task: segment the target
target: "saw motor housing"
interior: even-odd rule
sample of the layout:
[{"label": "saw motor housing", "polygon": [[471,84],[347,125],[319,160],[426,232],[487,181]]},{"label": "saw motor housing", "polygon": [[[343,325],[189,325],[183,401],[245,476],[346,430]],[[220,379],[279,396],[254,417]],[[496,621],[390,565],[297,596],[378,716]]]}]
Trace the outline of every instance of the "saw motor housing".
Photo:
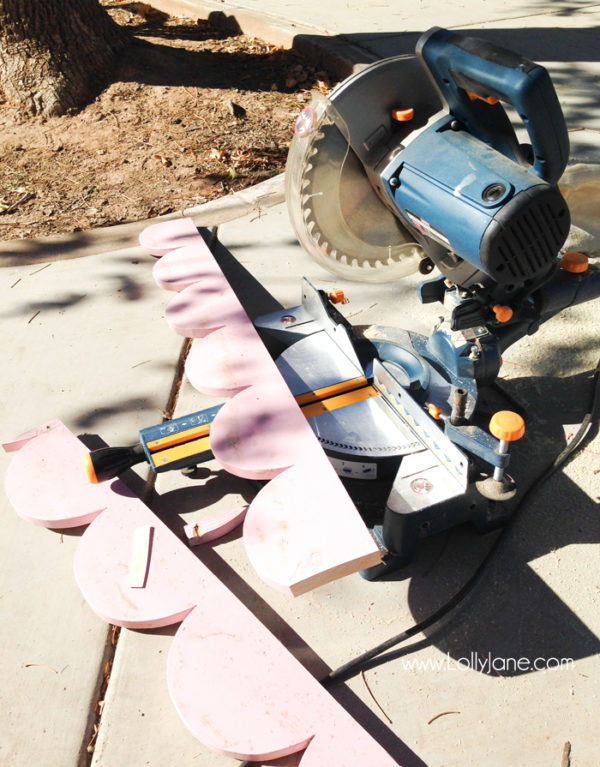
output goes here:
[{"label": "saw motor housing", "polygon": [[555,264],[558,251],[565,241],[569,228],[568,209],[558,189],[475,138],[450,116],[440,120],[410,143],[381,174],[385,187],[407,226],[415,230],[430,258],[445,276],[464,289],[475,288],[483,290],[496,302],[512,301],[524,287],[528,293],[546,279]]},{"label": "saw motor housing", "polygon": [[[568,158],[568,135],[562,111],[546,69],[515,54],[487,43],[436,28],[422,36],[416,52],[446,104],[448,112],[420,131],[408,136],[389,163],[379,171],[385,193],[443,275],[459,286],[496,303],[522,300],[547,279],[555,267],[557,254],[568,234],[570,219],[567,206],[556,185]],[[531,145],[521,145],[500,100],[514,105],[528,132]]]},{"label": "saw motor housing", "polygon": [[[290,150],[286,177],[288,205],[296,233],[303,247],[325,267],[342,277],[359,281],[391,281],[432,263],[472,306],[453,317],[453,329],[496,322],[491,306],[498,304],[522,305],[536,289],[550,279],[571,224],[568,208],[556,185],[568,159],[569,144],[566,124],[551,79],[544,67],[488,42],[435,27],[420,38],[415,56],[399,56],[368,66],[339,85],[325,100],[322,96],[301,114]],[[528,143],[521,143],[504,107],[510,108],[527,133]],[[424,301],[444,300],[446,290],[440,284],[421,293]]]}]

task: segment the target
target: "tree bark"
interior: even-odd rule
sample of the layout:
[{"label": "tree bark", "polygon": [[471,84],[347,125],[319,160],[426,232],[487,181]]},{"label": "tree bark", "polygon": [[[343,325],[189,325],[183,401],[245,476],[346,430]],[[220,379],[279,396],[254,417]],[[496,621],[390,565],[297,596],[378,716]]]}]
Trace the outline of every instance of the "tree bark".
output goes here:
[{"label": "tree bark", "polygon": [[98,94],[110,76],[118,53],[127,40],[127,33],[112,20],[97,0],[0,0],[0,83],[7,99],[30,114],[59,115],[79,110]]}]

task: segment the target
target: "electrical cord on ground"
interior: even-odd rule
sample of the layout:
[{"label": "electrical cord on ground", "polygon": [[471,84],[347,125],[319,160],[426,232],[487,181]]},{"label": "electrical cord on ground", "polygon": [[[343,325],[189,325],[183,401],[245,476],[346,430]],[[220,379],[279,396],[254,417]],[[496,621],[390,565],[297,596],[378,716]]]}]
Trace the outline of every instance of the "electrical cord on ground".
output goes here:
[{"label": "electrical cord on ground", "polygon": [[593,389],[590,408],[585,415],[577,432],[567,445],[531,484],[522,496],[509,521],[504,527],[474,572],[461,588],[445,603],[425,619],[358,656],[330,672],[321,683],[327,687],[334,682],[344,680],[360,672],[369,661],[438,623],[460,604],[473,589],[483,572],[506,538],[508,532],[512,527],[520,511],[541,486],[579,449],[583,446],[585,436],[592,422],[597,419],[600,402],[600,359],[594,373],[592,384]]}]

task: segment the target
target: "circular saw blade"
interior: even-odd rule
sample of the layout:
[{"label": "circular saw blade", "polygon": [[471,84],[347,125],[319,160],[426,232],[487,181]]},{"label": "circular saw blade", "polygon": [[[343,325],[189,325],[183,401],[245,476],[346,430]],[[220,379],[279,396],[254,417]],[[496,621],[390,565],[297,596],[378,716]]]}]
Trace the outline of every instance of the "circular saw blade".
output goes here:
[{"label": "circular saw blade", "polygon": [[423,250],[403,224],[382,202],[373,188],[361,163],[349,144],[347,129],[332,103],[320,95],[301,114],[290,150],[286,172],[286,196],[293,226],[300,242],[307,252],[329,272],[349,280],[367,282],[386,282],[398,279],[417,270]]}]

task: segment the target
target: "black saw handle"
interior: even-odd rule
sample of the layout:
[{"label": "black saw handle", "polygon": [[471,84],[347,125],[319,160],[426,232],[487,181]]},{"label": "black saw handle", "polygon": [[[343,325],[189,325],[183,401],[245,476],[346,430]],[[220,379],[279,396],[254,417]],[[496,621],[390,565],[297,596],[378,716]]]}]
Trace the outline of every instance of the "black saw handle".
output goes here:
[{"label": "black saw handle", "polygon": [[85,455],[83,460],[87,478],[94,484],[101,483],[118,476],[133,466],[147,460],[146,454],[141,443],[128,447],[106,447],[95,450]]}]

